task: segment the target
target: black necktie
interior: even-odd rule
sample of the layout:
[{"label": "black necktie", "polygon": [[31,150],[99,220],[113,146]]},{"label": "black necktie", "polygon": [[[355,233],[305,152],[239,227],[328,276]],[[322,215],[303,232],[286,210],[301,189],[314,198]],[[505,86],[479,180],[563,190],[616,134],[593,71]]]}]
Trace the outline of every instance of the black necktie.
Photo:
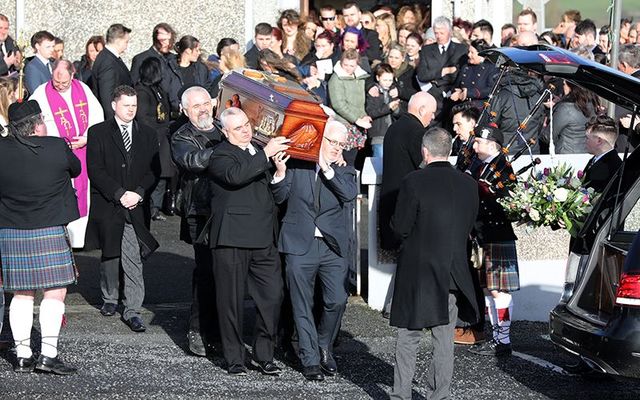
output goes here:
[{"label": "black necktie", "polygon": [[441,52],[440,52],[442,55],[445,54],[445,46],[443,45],[441,45]]},{"label": "black necktie", "polygon": [[127,152],[130,152],[131,146],[131,137],[129,132],[128,131],[128,127],[126,124],[122,124],[124,125],[121,125],[122,131],[121,130],[124,146]]}]

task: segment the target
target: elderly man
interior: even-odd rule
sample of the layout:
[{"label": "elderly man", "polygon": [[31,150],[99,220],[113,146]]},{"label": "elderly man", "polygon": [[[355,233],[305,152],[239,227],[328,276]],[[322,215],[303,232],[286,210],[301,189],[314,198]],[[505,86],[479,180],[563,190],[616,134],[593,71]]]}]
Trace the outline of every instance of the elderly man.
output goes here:
[{"label": "elderly man", "polygon": [[198,240],[204,229],[211,213],[210,207],[211,195],[207,173],[210,158],[214,148],[222,139],[221,134],[213,123],[213,110],[212,99],[204,87],[194,86],[185,90],[182,96],[182,109],[190,120],[171,136],[171,151],[173,160],[181,172],[180,187],[184,201],[180,205],[181,224],[180,239],[193,246],[195,266],[192,282],[192,302],[188,333],[189,348],[192,353],[199,356],[207,356],[207,348],[211,349],[211,345],[218,334],[212,260],[208,244]]},{"label": "elderly man", "polygon": [[[348,232],[345,224],[347,209],[345,204],[355,199],[358,193],[354,167],[337,165],[347,141],[347,129],[342,123],[332,120],[326,123],[318,162],[314,163],[292,160],[290,167],[285,164],[289,158],[283,152],[275,156],[276,171],[273,182],[276,203],[288,202],[279,238],[279,251],[286,256],[286,277],[291,297],[292,308],[299,341],[299,354],[303,367],[303,375],[308,380],[324,380],[323,372],[331,376],[337,372],[337,366],[332,354],[332,345],[337,335],[347,299],[345,284],[347,277]],[[320,324],[316,329],[313,312],[316,276],[320,278],[323,308]]]},{"label": "elderly man", "polygon": [[460,309],[460,318],[472,323],[477,321],[478,314],[471,274],[468,265],[467,242],[474,225],[479,206],[477,185],[470,176],[452,167],[448,160],[451,149],[451,138],[448,132],[440,128],[432,128],[423,136],[422,153],[426,166],[423,170],[411,172],[402,182],[392,222],[393,228],[403,244],[398,260],[390,325],[398,327],[392,399],[410,400],[412,381],[415,371],[417,349],[424,328],[430,328],[434,346],[433,357],[427,378],[427,399],[450,399],[450,386],[453,374],[454,356],[453,332]]},{"label": "elderly man", "polygon": [[114,90],[112,103],[113,117],[88,129],[87,167],[92,186],[88,229],[85,247],[102,249],[100,272],[101,276],[100,283],[102,293],[103,305],[100,311],[103,316],[111,316],[115,314],[120,293],[120,270],[123,277],[124,310],[121,318],[135,332],[144,332],[146,328],[140,314],[145,292],[143,274],[143,260],[159,246],[149,231],[150,213],[148,206],[148,194],[155,184],[159,173],[158,144],[156,133],[149,127],[134,121],[137,109],[137,98],[135,90],[128,86],[119,86]]},{"label": "elderly man", "polygon": [[220,143],[214,150],[211,157],[208,172],[212,182],[210,245],[212,252],[218,314],[222,346],[229,374],[237,376],[246,374],[245,361],[245,349],[242,335],[245,286],[255,303],[258,311],[254,340],[252,364],[264,374],[277,375],[281,370],[273,361],[274,347],[280,307],[283,296],[283,286],[279,256],[275,243],[277,211],[269,183],[272,179],[272,168],[271,157],[288,148],[288,139],[281,137],[272,138],[261,150],[252,144],[252,128],[246,114],[239,108],[232,107],[223,111],[220,116],[223,132],[227,140]]},{"label": "elderly man", "polygon": [[81,219],[71,222],[68,226],[71,244],[73,248],[84,248],[85,233],[88,220],[89,194],[89,183],[86,168],[86,154],[87,132],[90,127],[104,120],[102,107],[89,88],[82,82],[72,78],[75,72],[73,65],[69,60],[60,60],[53,63],[52,79],[45,84],[38,87],[29,99],[37,101],[41,108],[44,122],[47,127],[47,134],[51,136],[59,136],[69,143],[74,153],[81,160],[82,168],[81,174],[72,181],[76,192]]},{"label": "elderly man", "polygon": [[131,68],[131,77],[134,84],[138,83],[140,74],[140,68],[143,62],[150,57],[154,57],[161,61],[161,80],[160,85],[169,98],[171,107],[172,115],[177,116],[180,108],[180,99],[178,99],[178,92],[182,86],[180,76],[177,70],[176,55],[170,52],[173,50],[176,38],[176,31],[167,23],[159,23],[153,29],[152,35],[153,43],[149,49],[140,53],[133,57]]},{"label": "elderly man", "polygon": [[121,24],[113,24],[108,29],[105,37],[106,41],[104,51],[100,51],[92,67],[92,71],[94,86],[92,89],[95,95],[99,100],[104,112],[105,119],[109,119],[113,117],[114,113],[111,105],[115,88],[121,85],[133,86],[133,82],[131,76],[127,67],[122,60],[121,56],[127,49],[130,38],[131,29],[126,27]]},{"label": "elderly man", "polygon": [[433,25],[434,31],[436,38],[436,43],[431,44],[421,47],[419,58],[419,63],[416,69],[417,77],[422,84],[422,90],[427,91],[435,98],[438,103],[438,109],[442,107],[443,99],[448,96],[456,80],[462,58],[466,56],[467,52],[467,46],[457,43],[451,41],[451,32],[452,28],[451,21],[447,18],[442,16],[435,19]]}]

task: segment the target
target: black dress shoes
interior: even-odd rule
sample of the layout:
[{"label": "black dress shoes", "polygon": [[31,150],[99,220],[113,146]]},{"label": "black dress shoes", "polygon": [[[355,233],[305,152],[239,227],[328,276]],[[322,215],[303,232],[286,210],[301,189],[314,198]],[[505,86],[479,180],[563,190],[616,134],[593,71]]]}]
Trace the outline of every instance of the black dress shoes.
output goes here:
[{"label": "black dress shoes", "polygon": [[326,349],[321,348],[319,349],[320,355],[320,364],[322,371],[328,375],[334,375],[337,371],[337,365],[330,351]]},{"label": "black dress shoes", "polygon": [[115,315],[117,306],[117,304],[111,303],[104,303],[101,309],[100,308],[100,313],[104,316],[111,316]]},{"label": "black dress shoes", "polygon": [[72,367],[66,366],[58,357],[52,358],[46,356],[40,355],[35,365],[35,370],[46,372],[51,372],[55,374],[62,375],[68,375],[76,373],[77,369]]},{"label": "black dress shoes", "polygon": [[280,368],[272,361],[258,361],[252,360],[251,362],[252,366],[259,370],[262,374],[267,375],[277,375],[281,372],[281,368]]},{"label": "black dress shoes", "polygon": [[243,376],[247,374],[247,371],[244,365],[238,364],[233,364],[228,367],[228,374],[234,376]]},{"label": "black dress shoes", "polygon": [[28,373],[33,372],[36,361],[32,355],[31,357],[27,358],[17,358],[17,362],[14,366],[14,370],[15,372],[24,373]]},{"label": "black dress shoes", "polygon": [[132,331],[137,332],[143,332],[146,330],[146,326],[144,324],[143,320],[138,316],[134,316],[129,319],[124,321],[129,327]]},{"label": "black dress shoes", "polygon": [[206,357],[207,354],[205,345],[201,336],[200,332],[190,330],[187,335],[189,347],[189,349],[194,355],[202,357]]},{"label": "black dress shoes", "polygon": [[307,380],[312,381],[322,381],[324,380],[324,376],[319,365],[317,365],[313,366],[303,367],[303,375]]}]

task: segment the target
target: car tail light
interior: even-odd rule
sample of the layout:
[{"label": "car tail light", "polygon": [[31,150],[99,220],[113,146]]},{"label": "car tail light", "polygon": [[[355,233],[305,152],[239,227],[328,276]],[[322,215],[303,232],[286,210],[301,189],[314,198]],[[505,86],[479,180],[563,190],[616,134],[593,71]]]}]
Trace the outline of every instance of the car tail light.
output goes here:
[{"label": "car tail light", "polygon": [[565,275],[565,282],[563,290],[560,301],[562,303],[567,303],[572,295],[578,273],[580,262],[581,256],[575,253],[571,252],[569,255],[566,266]]},{"label": "car tail light", "polygon": [[621,305],[627,305],[640,306],[640,274],[634,274],[622,273],[618,287],[616,297],[616,304]]}]

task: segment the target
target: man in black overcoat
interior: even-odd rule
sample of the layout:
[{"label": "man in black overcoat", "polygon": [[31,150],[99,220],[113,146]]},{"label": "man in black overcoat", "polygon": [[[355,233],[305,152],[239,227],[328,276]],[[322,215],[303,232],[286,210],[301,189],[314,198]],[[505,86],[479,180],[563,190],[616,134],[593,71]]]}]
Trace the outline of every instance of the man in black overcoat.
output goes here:
[{"label": "man in black overcoat", "polygon": [[402,182],[392,223],[393,230],[403,240],[396,272],[395,287],[390,319],[390,324],[399,328],[394,373],[394,384],[391,399],[411,399],[411,385],[415,370],[417,348],[424,328],[430,328],[434,344],[432,365],[427,376],[428,387],[428,398],[439,399],[449,398],[453,372],[454,352],[453,334],[457,317],[472,323],[478,320],[478,309],[471,274],[468,267],[467,242],[478,212],[478,191],[476,182],[469,176],[455,169],[447,160],[451,150],[451,135],[441,128],[431,128],[423,137],[422,152],[426,165],[424,169],[410,173]]},{"label": "man in black overcoat", "polygon": [[283,285],[279,255],[276,245],[277,210],[270,186],[273,166],[270,158],[289,147],[286,138],[281,136],[271,139],[262,150],[251,144],[252,128],[246,114],[240,108],[230,107],[220,114],[223,133],[227,139],[216,146],[211,156],[208,172],[212,182],[210,246],[212,250],[213,266],[221,341],[229,375],[245,375],[245,349],[242,335],[245,286],[254,301],[257,309],[252,365],[264,374],[275,375],[281,371],[273,361],[273,357],[279,312],[283,296]]},{"label": "man in black overcoat", "polygon": [[130,86],[120,86],[115,89],[111,106],[116,115],[88,129],[87,169],[91,185],[89,218],[85,248],[102,248],[101,267],[101,287],[103,303],[100,313],[107,317],[115,314],[119,296],[119,272],[122,267],[124,292],[122,318],[133,331],[141,332],[146,329],[140,314],[144,296],[142,261],[159,246],[149,231],[150,214],[148,198],[159,174],[158,142],[155,132],[150,128],[134,121],[137,105],[136,91]]},{"label": "man in black overcoat", "polygon": [[100,102],[105,115],[105,120],[112,118],[114,114],[112,106],[113,92],[115,88],[121,85],[134,86],[129,70],[120,57],[127,50],[131,30],[121,24],[113,24],[108,29],[106,35],[106,44],[104,50],[99,53],[92,67],[93,81],[94,87],[92,87],[93,92]]},{"label": "man in black overcoat", "polygon": [[609,182],[613,177],[622,163],[621,159],[615,149],[615,145],[618,135],[618,126],[612,118],[605,116],[598,116],[593,118],[587,123],[586,134],[586,140],[585,144],[588,152],[593,155],[584,169],[584,176],[583,180],[585,187],[592,188],[598,193],[603,192]]}]

